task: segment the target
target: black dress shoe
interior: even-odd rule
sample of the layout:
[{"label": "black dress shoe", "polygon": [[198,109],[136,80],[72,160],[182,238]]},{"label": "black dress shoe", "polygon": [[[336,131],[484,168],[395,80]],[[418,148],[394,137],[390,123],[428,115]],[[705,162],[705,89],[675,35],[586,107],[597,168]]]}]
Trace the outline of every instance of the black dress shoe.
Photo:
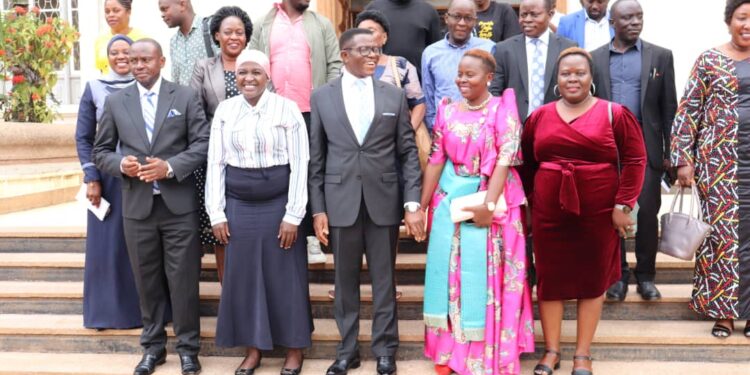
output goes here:
[{"label": "black dress shoe", "polygon": [[196,375],[200,374],[202,368],[197,355],[180,355],[181,369],[183,375]]},{"label": "black dress shoe", "polygon": [[621,280],[616,282],[607,290],[606,295],[607,299],[611,301],[623,301],[626,297],[628,290],[628,284]]},{"label": "black dress shoe", "polygon": [[355,369],[360,367],[361,361],[358,355],[350,359],[335,360],[333,364],[327,369],[326,375],[346,375],[349,369]]},{"label": "black dress shoe", "polygon": [[653,301],[661,299],[661,295],[659,291],[656,287],[654,281],[646,281],[638,283],[637,291],[641,296],[644,300]]},{"label": "black dress shoe", "polygon": [[376,367],[378,375],[390,375],[395,374],[396,370],[396,362],[394,356],[384,356],[380,357],[377,357],[377,367]]},{"label": "black dress shoe", "polygon": [[135,368],[134,371],[134,375],[149,375],[153,373],[158,365],[164,364],[166,361],[166,351],[163,351],[159,354],[144,354],[141,360]]}]

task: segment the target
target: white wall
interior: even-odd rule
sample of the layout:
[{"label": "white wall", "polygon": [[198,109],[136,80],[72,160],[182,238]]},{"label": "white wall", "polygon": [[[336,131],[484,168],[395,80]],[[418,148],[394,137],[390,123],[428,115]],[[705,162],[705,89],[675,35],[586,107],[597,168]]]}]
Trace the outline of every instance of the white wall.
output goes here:
[{"label": "white wall", "polygon": [[[724,1],[712,0],[640,0],[644,13],[644,29],[642,35],[642,39],[672,50],[674,55],[677,92],[680,98],[683,90],[694,61],[701,52],[726,42],[730,39],[723,19]],[[568,0],[568,14],[580,10],[581,6],[579,0]]]}]

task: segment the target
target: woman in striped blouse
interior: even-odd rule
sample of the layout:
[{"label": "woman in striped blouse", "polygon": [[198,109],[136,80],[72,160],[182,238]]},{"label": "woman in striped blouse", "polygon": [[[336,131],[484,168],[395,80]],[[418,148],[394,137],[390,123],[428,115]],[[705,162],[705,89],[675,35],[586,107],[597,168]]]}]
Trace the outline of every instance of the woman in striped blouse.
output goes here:
[{"label": "woman in striped blouse", "polygon": [[302,350],[311,345],[312,322],[307,277],[307,255],[304,241],[298,241],[298,226],[304,216],[307,199],[307,168],[309,157],[308,137],[302,115],[294,102],[265,89],[270,78],[269,60],[261,51],[245,50],[238,56],[236,64],[237,86],[242,94],[221,102],[215,112],[211,128],[206,186],[206,205],[215,237],[226,244],[225,271],[217,323],[216,342],[219,347],[247,347],[247,355],[235,374],[251,374],[260,364],[262,350],[272,350],[275,345],[289,348],[281,374],[298,374],[302,364]]}]

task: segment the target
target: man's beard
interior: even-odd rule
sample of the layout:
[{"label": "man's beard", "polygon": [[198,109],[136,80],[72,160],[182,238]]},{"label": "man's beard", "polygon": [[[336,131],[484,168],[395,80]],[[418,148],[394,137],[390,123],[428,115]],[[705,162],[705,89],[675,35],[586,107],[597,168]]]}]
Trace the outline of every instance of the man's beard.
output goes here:
[{"label": "man's beard", "polygon": [[299,3],[294,7],[295,9],[295,10],[301,13],[302,13],[308,9],[309,7],[309,3],[307,4]]},{"label": "man's beard", "polygon": [[390,1],[401,4],[405,4],[410,2],[412,0],[390,0]]}]

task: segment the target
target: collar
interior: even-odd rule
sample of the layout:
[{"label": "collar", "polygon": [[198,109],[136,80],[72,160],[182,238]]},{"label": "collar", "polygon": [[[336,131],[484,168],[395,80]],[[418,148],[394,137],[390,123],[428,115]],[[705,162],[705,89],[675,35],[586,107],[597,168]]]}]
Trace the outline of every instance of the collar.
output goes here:
[{"label": "collar", "polygon": [[366,77],[362,78],[357,77],[350,73],[344,68],[341,69],[342,73],[342,87],[350,87],[354,86],[356,80],[363,80],[368,87],[373,85],[371,76]]},{"label": "collar", "polygon": [[202,17],[200,17],[196,14],[197,15],[194,15],[190,30],[187,35],[183,34],[179,29],[178,25],[177,35],[179,35],[186,38],[190,35],[195,31],[199,29],[202,25]]},{"label": "collar", "polygon": [[610,16],[609,11],[606,12],[604,17],[599,21],[595,21],[594,19],[590,18],[586,10],[584,8],[583,12],[585,17],[585,22],[590,22],[595,23],[598,25],[600,25],[605,22],[609,23],[609,18]]},{"label": "collar", "polygon": [[267,88],[262,94],[257,104],[253,106],[246,100],[242,94],[239,95],[244,106],[248,109],[251,114],[260,114],[264,112],[267,106],[266,105],[269,99],[270,95],[272,95],[270,91]]},{"label": "collar", "polygon": [[621,52],[615,49],[614,44],[614,38],[610,41],[609,46],[609,48],[610,52],[621,53],[627,52],[628,51],[633,48],[640,52],[642,51],[642,42],[640,38],[636,41],[636,44],[632,47],[628,48],[625,52]]},{"label": "collar", "polygon": [[[538,38],[535,39],[539,39],[542,43],[544,45],[549,45],[550,33],[550,29],[546,29]],[[525,40],[526,44],[531,44],[531,40],[536,38],[531,38],[527,36],[525,36]]]},{"label": "collar", "polygon": [[160,76],[156,81],[153,86],[150,90],[148,90],[139,83],[137,81],[136,85],[138,89],[139,93],[139,97],[143,97],[147,92],[154,92],[158,96],[160,92],[160,88],[162,83],[163,78]]},{"label": "collar", "polygon": [[471,45],[473,37],[472,35],[469,35],[469,37],[463,45],[458,45],[451,43],[449,37],[449,33],[446,33],[444,38],[445,44],[452,48],[457,49],[462,49],[467,48]]}]

